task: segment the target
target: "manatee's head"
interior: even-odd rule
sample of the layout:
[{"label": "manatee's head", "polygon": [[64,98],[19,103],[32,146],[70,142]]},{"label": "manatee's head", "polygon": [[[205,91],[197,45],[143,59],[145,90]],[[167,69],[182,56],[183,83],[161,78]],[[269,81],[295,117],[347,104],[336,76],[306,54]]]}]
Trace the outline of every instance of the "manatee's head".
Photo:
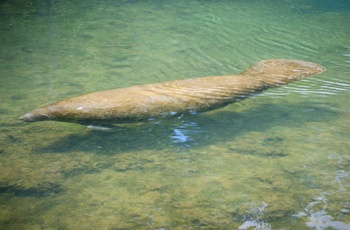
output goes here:
[{"label": "manatee's head", "polygon": [[53,117],[52,116],[47,109],[48,108],[38,108],[40,109],[36,109],[29,113],[23,115],[19,117],[19,120],[22,120],[28,122],[34,122],[39,121],[52,120]]}]

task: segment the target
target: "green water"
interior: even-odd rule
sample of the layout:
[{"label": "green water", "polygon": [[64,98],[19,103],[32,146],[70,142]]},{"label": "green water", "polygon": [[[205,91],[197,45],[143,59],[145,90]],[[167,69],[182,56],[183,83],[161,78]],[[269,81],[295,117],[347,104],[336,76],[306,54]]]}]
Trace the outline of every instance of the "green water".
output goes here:
[{"label": "green water", "polygon": [[[350,229],[350,136],[349,132],[350,122],[350,3],[345,0],[220,1],[200,0],[196,1],[126,0],[77,1],[59,0],[42,1],[6,0],[0,3],[0,229]],[[214,111],[171,119],[125,125],[113,133],[93,132],[77,124],[54,122],[22,123],[17,118],[35,108],[72,96],[106,89],[192,77],[239,73],[258,61],[273,58],[289,58],[315,62],[326,67],[327,71],[319,76],[267,91],[262,94]]]}]

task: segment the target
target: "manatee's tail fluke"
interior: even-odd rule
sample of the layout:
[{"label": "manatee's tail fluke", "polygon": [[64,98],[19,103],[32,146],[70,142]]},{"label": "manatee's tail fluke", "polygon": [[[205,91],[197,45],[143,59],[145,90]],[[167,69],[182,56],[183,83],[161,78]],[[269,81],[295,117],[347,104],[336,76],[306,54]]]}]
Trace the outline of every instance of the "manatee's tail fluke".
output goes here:
[{"label": "manatee's tail fluke", "polygon": [[322,73],[327,69],[315,63],[296,60],[282,59],[273,59],[261,61],[257,63],[240,74],[242,75],[252,77],[256,77],[263,76],[265,81],[269,81],[269,80],[273,81],[277,83],[284,84],[304,78]]}]

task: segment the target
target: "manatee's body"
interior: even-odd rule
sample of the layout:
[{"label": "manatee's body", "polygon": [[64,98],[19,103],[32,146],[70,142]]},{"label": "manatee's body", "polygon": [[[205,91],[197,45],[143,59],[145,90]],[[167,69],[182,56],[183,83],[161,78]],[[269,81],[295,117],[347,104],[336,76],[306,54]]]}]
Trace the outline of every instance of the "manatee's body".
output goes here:
[{"label": "manatee's body", "polygon": [[25,121],[33,121],[50,120],[72,122],[85,124],[104,123],[115,123],[140,120],[159,116],[206,111],[222,107],[230,103],[241,100],[265,89],[281,85],[324,72],[326,68],[314,63],[293,60],[277,59],[261,61],[240,74],[234,75],[215,76],[172,81],[160,83],[141,85],[125,88],[96,92],[67,99],[34,110],[18,118]]}]

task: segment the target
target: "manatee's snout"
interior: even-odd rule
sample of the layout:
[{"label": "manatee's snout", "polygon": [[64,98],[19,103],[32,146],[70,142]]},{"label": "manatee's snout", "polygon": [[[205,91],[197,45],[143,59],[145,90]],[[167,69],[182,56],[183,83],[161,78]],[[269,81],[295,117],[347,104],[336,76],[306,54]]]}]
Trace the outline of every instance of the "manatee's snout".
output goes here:
[{"label": "manatee's snout", "polygon": [[41,109],[36,109],[29,113],[23,115],[18,118],[18,119],[23,121],[30,122],[40,121],[49,120],[49,117],[45,110]]},{"label": "manatee's snout", "polygon": [[26,114],[21,116],[17,119],[22,120],[28,122],[32,122],[36,121],[34,118],[33,114],[29,113]]}]

